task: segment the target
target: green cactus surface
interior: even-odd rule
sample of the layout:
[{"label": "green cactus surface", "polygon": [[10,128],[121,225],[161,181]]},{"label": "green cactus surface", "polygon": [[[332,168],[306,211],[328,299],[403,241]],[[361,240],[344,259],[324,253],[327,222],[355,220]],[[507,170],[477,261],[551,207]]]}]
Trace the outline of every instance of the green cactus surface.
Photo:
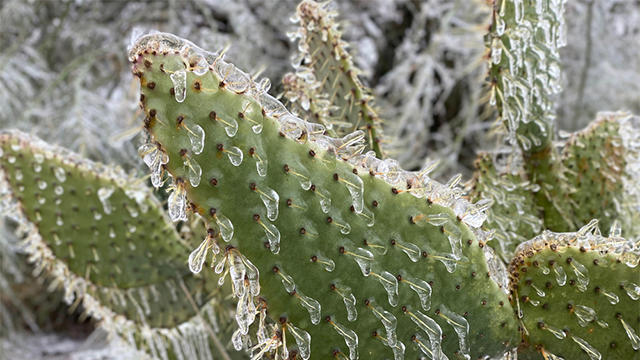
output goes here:
[{"label": "green cactus surface", "polygon": [[[34,266],[33,274],[52,279],[47,287],[50,291],[61,289],[64,301],[70,306],[70,310],[81,309],[80,320],[90,317],[120,325],[114,327],[116,332],[132,336],[129,340],[153,354],[165,348],[174,353],[189,354],[189,347],[176,348],[171,340],[189,340],[188,336],[182,337],[176,327],[193,321],[199,308],[207,304],[207,311],[219,308],[217,316],[222,321],[228,312],[219,302],[224,290],[218,288],[210,273],[194,276],[184,264],[191,248],[178,236],[159,203],[143,183],[125,175],[122,171],[85,160],[73,154],[45,144],[40,140],[18,132],[6,132],[0,135],[0,164],[15,203],[12,216],[19,219],[25,235],[24,242]],[[194,349],[194,355],[204,356],[212,350],[207,346]],[[208,335],[202,325],[199,336],[205,339]],[[189,296],[199,304],[196,309],[190,303]],[[225,349],[212,345],[214,354]],[[157,338],[161,332],[166,340]]]},{"label": "green cactus surface", "polygon": [[[157,34],[140,38],[130,53],[135,75],[140,78],[146,128],[159,152],[170,159],[164,167],[172,177],[174,190],[167,205],[173,219],[185,218],[187,210],[200,214],[211,230],[200,247],[191,254],[191,269],[199,272],[208,248],[213,250],[216,271],[229,273],[240,303],[246,302],[246,308],[238,307],[240,330],[235,340],[239,347],[248,346],[243,332],[259,312],[268,311],[268,316],[277,324],[276,333],[261,325],[253,352],[280,346],[305,359],[372,357],[413,358],[422,353],[470,358],[499,356],[516,346],[516,322],[505,294],[495,279],[501,279],[500,270],[486,260],[483,232],[469,226],[483,216],[455,190],[459,177],[445,186],[420,175],[388,167],[384,161],[360,154],[362,131],[337,140],[323,135],[325,129],[294,117],[231,64],[170,34]],[[448,207],[455,203],[457,212]]]},{"label": "green cactus surface", "polygon": [[560,234],[547,231],[519,247],[509,269],[512,280],[512,302],[521,316],[524,340],[528,347],[520,347],[525,353],[518,356],[524,359],[543,357],[531,355],[539,352],[547,359],[637,359],[640,348],[640,319],[639,254],[633,251],[634,244],[621,238],[619,224],[614,224],[609,238],[602,237],[597,230],[593,230],[597,222],[593,221],[575,233]]},{"label": "green cactus surface", "polygon": [[299,3],[295,17],[300,25],[299,29],[289,34],[292,40],[299,38],[298,45],[299,53],[294,57],[293,64],[297,69],[296,74],[285,75],[285,95],[296,105],[296,109],[307,117],[309,121],[323,124],[331,136],[343,136],[360,128],[365,134],[364,144],[367,150],[374,150],[377,157],[382,158],[384,154],[381,144],[382,140],[381,120],[373,109],[373,97],[369,90],[363,86],[359,78],[360,71],[354,64],[351,56],[346,49],[347,45],[341,38],[341,33],[335,18],[338,12],[326,10],[326,5],[309,0]]}]

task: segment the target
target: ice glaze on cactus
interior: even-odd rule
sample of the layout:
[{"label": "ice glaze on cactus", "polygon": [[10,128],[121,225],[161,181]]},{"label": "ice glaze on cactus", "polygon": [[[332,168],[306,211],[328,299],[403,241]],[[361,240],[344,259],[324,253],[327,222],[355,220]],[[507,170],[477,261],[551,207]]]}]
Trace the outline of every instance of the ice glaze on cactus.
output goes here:
[{"label": "ice glaze on cactus", "polygon": [[[209,348],[209,328],[219,329],[216,321],[230,311],[221,304],[221,292],[210,277],[193,275],[184,264],[191,248],[176,233],[174,227],[166,217],[160,204],[141,181],[127,175],[120,169],[98,164],[19,132],[3,132],[0,136],[0,180],[2,184],[2,213],[19,222],[18,234],[23,237],[22,244],[35,268],[33,275],[51,279],[48,287],[50,291],[61,289],[71,312],[77,308],[83,309],[80,318],[92,317],[108,330],[120,334],[133,345],[144,349],[152,355],[165,359],[170,356],[210,359],[211,353],[226,352],[220,341]],[[196,316],[197,309],[208,318]],[[199,309],[192,307],[190,297]]]},{"label": "ice glaze on cactus", "polygon": [[552,97],[561,90],[560,66],[558,49],[565,45],[564,12],[564,0],[541,0],[533,2],[521,0],[496,0],[494,4],[493,19],[491,30],[486,39],[490,62],[489,80],[490,84],[490,104],[498,106],[499,120],[506,127],[508,140],[513,145],[519,144],[525,152],[537,152],[550,145],[553,135],[553,123],[555,116]]},{"label": "ice glaze on cactus", "polygon": [[614,223],[608,238],[601,236],[595,220],[574,233],[556,233],[549,231],[519,246],[509,268],[511,279],[511,301],[520,315],[525,346],[521,346],[520,359],[542,358],[534,355],[537,351],[546,359],[638,359],[640,347],[640,288],[638,284],[640,280],[640,247],[636,243],[620,238],[621,229],[619,223]]},{"label": "ice glaze on cactus", "polygon": [[358,129],[364,130],[366,150],[373,150],[379,158],[383,157],[381,122],[373,107],[373,97],[368,89],[364,87],[359,78],[360,71],[354,64],[352,58],[347,51],[348,44],[341,39],[341,33],[335,20],[337,13],[327,9],[327,3],[322,4],[309,0],[304,0],[299,5],[293,19],[301,24],[298,29],[288,34],[292,40],[298,39],[298,52],[293,59],[293,65],[296,69],[296,74],[287,74],[284,79],[285,95],[295,105],[295,109],[310,121],[322,124],[331,136],[344,136]]},{"label": "ice glaze on cactus", "polygon": [[[506,287],[504,272],[487,245],[490,235],[479,229],[485,218],[486,204],[473,205],[461,197],[460,176],[443,185],[422,173],[404,172],[394,162],[380,160],[371,154],[362,155],[364,134],[360,130],[341,139],[327,137],[323,126],[303,121],[291,114],[247,75],[217,54],[205,52],[193,44],[169,34],[155,34],[139,38],[130,53],[135,75],[140,78],[146,129],[151,137],[146,146],[163,165],[150,160],[152,175],[161,180],[163,170],[171,176],[174,191],[169,200],[169,212],[174,220],[185,218],[190,211],[203,217],[209,232],[200,246],[189,256],[191,270],[199,272],[204,259],[212,256],[216,272],[229,274],[238,300],[237,320],[240,328],[233,340],[237,348],[249,348],[256,356],[268,349],[277,349],[284,358],[347,359],[382,357],[399,359],[423,356],[435,358],[471,358],[500,356],[517,345],[516,321],[502,286]],[[258,323],[257,342],[250,340],[248,324]]]}]

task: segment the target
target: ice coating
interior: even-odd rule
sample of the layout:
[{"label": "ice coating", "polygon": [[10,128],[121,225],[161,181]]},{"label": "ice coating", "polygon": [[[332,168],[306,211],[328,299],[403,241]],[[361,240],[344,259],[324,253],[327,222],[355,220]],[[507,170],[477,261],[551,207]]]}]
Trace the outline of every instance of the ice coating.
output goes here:
[{"label": "ice coating", "polygon": [[469,352],[469,324],[465,318],[449,310],[444,305],[440,305],[440,316],[444,318],[454,329],[458,336],[460,353],[462,354],[464,358],[468,360],[470,359]]},{"label": "ice coating", "polygon": [[396,331],[397,325],[397,320],[395,316],[381,307],[374,304],[373,301],[369,302],[368,299],[365,303],[371,310],[374,314],[382,323],[385,329],[386,333],[386,338],[388,342],[390,347],[395,347],[397,340],[397,335]]},{"label": "ice coating", "polygon": [[338,323],[331,320],[329,320],[331,324],[334,328],[344,339],[346,344],[349,349],[349,360],[359,360],[358,347],[358,338],[357,334],[353,331]]}]

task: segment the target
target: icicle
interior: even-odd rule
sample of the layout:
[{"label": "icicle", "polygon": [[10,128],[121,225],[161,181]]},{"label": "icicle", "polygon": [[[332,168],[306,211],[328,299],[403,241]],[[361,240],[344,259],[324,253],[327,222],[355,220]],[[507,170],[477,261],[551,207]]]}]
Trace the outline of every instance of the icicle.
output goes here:
[{"label": "icicle", "polygon": [[317,255],[312,256],[311,260],[309,261],[319,263],[323,265],[325,269],[325,271],[332,272],[335,268],[335,262],[331,259],[327,257],[325,257],[322,253],[318,253]]},{"label": "icicle", "polygon": [[245,285],[244,287],[246,273],[247,273],[241,254],[237,253],[237,251],[232,250],[228,252],[229,256],[229,266],[230,274],[233,286],[235,292],[235,296],[240,297],[244,296],[245,290]]},{"label": "icicle", "polygon": [[398,247],[404,252],[406,253],[412,262],[416,262],[420,259],[421,253],[421,251],[419,247],[413,243],[405,242],[398,240],[393,239],[392,241],[392,245]]},{"label": "icicle", "polygon": [[189,154],[185,154],[184,159],[183,165],[188,169],[188,176],[190,184],[194,187],[198,187],[201,180],[202,171],[201,167]]},{"label": "icicle", "polygon": [[426,281],[408,276],[406,275],[401,277],[399,275],[399,280],[407,284],[418,294],[423,310],[428,311],[431,306],[431,296],[432,290],[430,285]]},{"label": "icicle", "polygon": [[356,299],[351,290],[351,288],[344,286],[339,283],[331,285],[332,290],[339,294],[342,297],[346,307],[348,318],[350,322],[356,321],[357,318]]},{"label": "icicle", "polygon": [[631,299],[636,300],[640,299],[640,288],[637,284],[630,282],[627,281],[623,282],[622,287],[626,292]]},{"label": "icicle", "polygon": [[271,252],[274,254],[278,254],[280,250],[280,233],[276,226],[268,222],[257,219],[258,223],[262,226],[265,233],[267,237],[270,247]]},{"label": "icicle", "polygon": [[595,311],[591,308],[581,305],[575,305],[574,308],[574,314],[578,317],[578,321],[580,325],[580,326],[584,327],[588,326],[590,322],[594,321],[596,319],[596,315]]},{"label": "icicle", "polygon": [[465,318],[453,312],[448,310],[445,305],[440,305],[440,316],[444,318],[454,329],[458,335],[460,352],[466,360],[470,360],[469,349],[469,324]]},{"label": "icicle", "polygon": [[97,194],[99,199],[102,204],[104,212],[104,213],[108,215],[111,214],[112,208],[112,206],[109,199],[114,192],[116,187],[112,186],[108,186],[110,187],[102,187],[98,189]]},{"label": "icicle", "polygon": [[321,306],[318,301],[305,295],[298,291],[296,291],[294,296],[298,297],[302,305],[306,308],[309,313],[311,322],[315,325],[319,324],[321,316]]},{"label": "icicle", "polygon": [[60,167],[55,167],[54,170],[54,174],[56,178],[60,183],[64,183],[66,180],[66,173],[64,169]]},{"label": "icicle", "polygon": [[293,335],[299,350],[300,355],[303,360],[307,360],[310,358],[311,350],[310,342],[312,337],[307,332],[296,327],[291,323],[287,322],[286,326],[290,333]]},{"label": "icicle", "polygon": [[258,190],[260,193],[260,197],[264,204],[267,210],[267,216],[269,220],[274,221],[277,219],[278,215],[279,196],[277,192],[272,189],[267,187],[265,191]]},{"label": "icicle", "polygon": [[640,339],[633,328],[633,327],[629,326],[620,316],[619,319],[621,322],[624,328],[626,333],[630,340],[635,351],[640,350]]},{"label": "icicle", "polygon": [[343,247],[340,249],[343,254],[353,257],[359,266],[364,276],[369,276],[371,271],[372,264],[374,257],[372,253],[367,250],[360,248],[358,248],[353,252],[348,251]]},{"label": "icicle", "polygon": [[586,267],[578,262],[574,259],[571,259],[570,264],[573,269],[578,281],[578,289],[583,292],[587,290],[587,287],[589,283],[589,273]]},{"label": "icicle", "polygon": [[557,265],[559,266],[552,266],[553,271],[554,269],[556,280],[559,286],[564,286],[566,283],[566,274],[562,266]]},{"label": "icicle", "polygon": [[358,352],[358,337],[356,333],[340,324],[329,319],[329,321],[334,327],[339,334],[344,338],[345,342],[349,349],[350,354],[349,355],[350,360],[358,360],[359,357]]},{"label": "icicle", "polygon": [[173,221],[177,221],[181,220],[185,221],[187,220],[186,209],[186,191],[182,184],[178,183],[169,197],[168,202],[168,208],[170,217]]},{"label": "icicle", "polygon": [[417,324],[420,329],[424,331],[428,336],[430,340],[434,354],[438,354],[441,353],[442,330],[436,321],[420,312],[421,311],[412,312],[405,308],[402,308],[405,314],[409,315],[412,321]]},{"label": "icicle", "polygon": [[376,267],[371,272],[370,274],[377,278],[383,286],[386,292],[387,292],[389,304],[394,307],[398,305],[398,285],[397,278],[388,272]]},{"label": "icicle", "polygon": [[[169,159],[167,155],[159,149],[158,145],[154,144],[144,144],[138,149],[138,153],[143,159],[146,165],[150,168],[151,174],[151,181],[153,186],[157,188],[162,186],[162,174],[163,170],[162,166],[168,163]],[[61,172],[64,173],[64,170]]]},{"label": "icicle", "polygon": [[190,140],[193,152],[197,155],[203,152],[205,142],[205,135],[204,131],[201,126],[197,124],[187,125],[192,123],[185,121],[184,124],[187,130],[187,133]]},{"label": "icicle", "polygon": [[174,86],[175,100],[180,103],[184,101],[186,97],[186,86],[187,74],[185,70],[181,69],[170,75],[171,80]]},{"label": "icicle", "polygon": [[225,242],[229,242],[233,237],[234,231],[234,227],[231,221],[225,216],[221,214],[217,213],[215,216],[216,222],[220,229],[220,233],[222,237]]},{"label": "icicle", "polygon": [[395,316],[381,307],[380,306],[376,306],[367,300],[364,304],[371,309],[376,317],[382,322],[385,329],[388,343],[390,347],[395,347],[397,340],[397,335],[396,331],[397,327],[397,320]]},{"label": "icicle", "polygon": [[234,146],[229,150],[226,151],[227,154],[232,164],[233,165],[237,167],[238,166],[242,163],[243,159],[243,152],[238,148]]},{"label": "icicle", "polygon": [[591,360],[600,360],[602,357],[600,353],[592,346],[586,341],[578,337],[576,337],[572,335],[571,337],[589,356]]}]

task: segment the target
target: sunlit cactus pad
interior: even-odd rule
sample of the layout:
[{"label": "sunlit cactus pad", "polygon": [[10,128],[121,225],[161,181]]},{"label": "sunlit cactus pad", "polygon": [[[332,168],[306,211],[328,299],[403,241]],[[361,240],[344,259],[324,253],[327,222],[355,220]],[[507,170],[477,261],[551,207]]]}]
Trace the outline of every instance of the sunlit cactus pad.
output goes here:
[{"label": "sunlit cactus pad", "polygon": [[217,315],[213,313],[214,305],[218,307],[221,289],[217,289],[215,282],[192,274],[184,264],[189,250],[166,217],[160,204],[142,182],[118,169],[91,162],[65,150],[47,144],[38,139],[19,132],[3,132],[0,136],[0,157],[2,189],[2,213],[18,221],[18,235],[23,237],[22,244],[35,268],[33,275],[49,279],[48,290],[62,289],[69,311],[81,309],[80,319],[91,317],[109,330],[122,335],[133,345],[158,356],[190,354],[206,360],[217,350],[209,348],[205,322],[195,316],[197,309],[190,303],[189,296],[208,317],[206,322],[225,317],[227,310],[221,306]]},{"label": "sunlit cactus pad", "polygon": [[[472,205],[462,197],[458,176],[445,185],[428,178],[428,172],[416,173],[401,171],[393,161],[381,161],[370,154],[362,155],[364,133],[356,132],[339,139],[327,137],[323,126],[305,122],[292,115],[247,75],[217,54],[206,52],[170,34],[154,34],[139,39],[130,54],[135,74],[140,78],[146,128],[152,141],[140,150],[159,186],[165,170],[171,175],[173,191],[169,199],[169,212],[174,220],[185,219],[189,210],[203,217],[209,229],[208,235],[188,259],[192,271],[201,272],[205,259],[212,255],[216,273],[229,274],[239,300],[237,318],[240,328],[233,342],[240,348],[248,348],[257,355],[270,348],[304,359],[408,358],[471,358],[499,356],[518,345],[517,326],[513,311],[501,286],[506,286],[506,272],[496,264],[491,249],[485,245],[489,235],[480,230],[487,204]],[[248,325],[258,321],[257,343],[250,341]],[[264,324],[266,314],[273,322]]]},{"label": "sunlit cactus pad", "polygon": [[614,223],[609,238],[601,236],[594,221],[575,233],[555,233],[547,231],[520,246],[509,268],[512,279],[512,303],[520,314],[526,347],[521,347],[520,359],[542,358],[531,354],[539,353],[548,359],[639,359],[640,347],[640,272],[638,267],[640,252],[639,245],[621,238],[619,224]]}]

